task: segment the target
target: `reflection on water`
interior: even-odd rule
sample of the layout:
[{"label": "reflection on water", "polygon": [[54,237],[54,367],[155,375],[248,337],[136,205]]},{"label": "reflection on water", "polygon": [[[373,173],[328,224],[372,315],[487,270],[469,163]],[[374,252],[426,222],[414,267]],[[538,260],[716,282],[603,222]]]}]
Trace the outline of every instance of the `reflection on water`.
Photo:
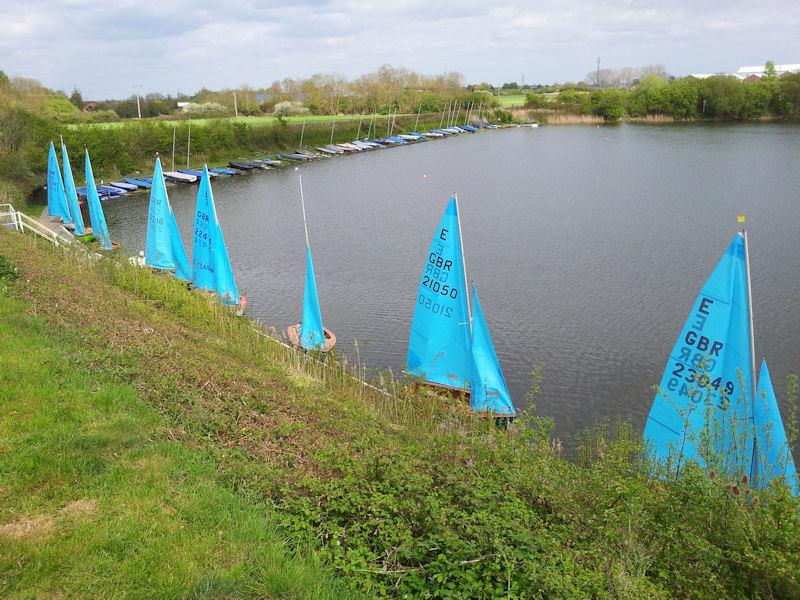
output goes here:
[{"label": "reflection on water", "polygon": [[[308,223],[324,323],[336,333],[340,349],[352,348],[355,339],[369,366],[403,368],[416,288],[430,240],[451,193],[459,193],[467,268],[481,291],[481,301],[515,402],[522,407],[534,362],[543,364],[544,379],[537,410],[555,418],[559,434],[567,435],[604,417],[629,417],[642,428],[664,364],[699,289],[732,238],[738,213],[749,215],[757,353],[768,357],[779,395],[785,398],[785,376],[800,367],[800,263],[797,243],[800,220],[800,126],[758,124],[729,126],[548,127],[501,130],[312,163],[302,167]],[[217,208],[241,291],[249,297],[251,315],[280,329],[300,319],[306,250],[296,171],[287,169],[216,180],[213,184]],[[105,204],[111,235],[131,250],[143,249],[148,196],[140,194]],[[189,252],[196,186],[169,189],[174,210]]]}]

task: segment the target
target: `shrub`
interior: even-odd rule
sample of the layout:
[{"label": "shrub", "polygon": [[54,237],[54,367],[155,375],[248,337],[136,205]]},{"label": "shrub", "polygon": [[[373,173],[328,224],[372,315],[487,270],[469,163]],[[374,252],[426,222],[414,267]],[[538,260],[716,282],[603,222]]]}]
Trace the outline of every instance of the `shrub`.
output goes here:
[{"label": "shrub", "polygon": [[274,116],[279,117],[306,115],[310,113],[310,109],[304,106],[298,101],[284,101],[276,104],[273,113]]}]

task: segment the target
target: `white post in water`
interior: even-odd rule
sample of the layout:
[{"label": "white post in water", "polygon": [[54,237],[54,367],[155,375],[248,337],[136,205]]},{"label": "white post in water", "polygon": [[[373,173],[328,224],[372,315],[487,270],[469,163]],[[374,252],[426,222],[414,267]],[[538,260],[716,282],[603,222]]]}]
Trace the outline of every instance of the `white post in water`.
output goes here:
[{"label": "white post in water", "polygon": [[172,157],[171,164],[172,162],[171,170],[174,171],[175,167],[175,155],[176,133],[176,126],[174,126],[173,129],[172,153]]},{"label": "white post in water", "polygon": [[190,156],[191,134],[191,121],[189,121],[188,131],[187,148],[187,153],[186,168],[189,169],[190,160]]},{"label": "white post in water", "polygon": [[457,192],[453,194],[455,201],[459,234],[459,238],[461,250],[462,261],[464,281],[464,291],[467,303],[468,313],[468,318],[470,333],[472,332],[472,316],[470,298],[468,286],[467,272],[463,246],[463,233],[460,218],[460,210],[458,204]]},{"label": "white post in water", "polygon": [[298,173],[299,182],[301,199],[301,203],[304,225],[307,247],[310,247],[309,237],[306,218],[306,213],[304,203],[304,198],[302,182],[302,174]]},{"label": "white post in water", "polygon": [[233,93],[234,109],[235,113],[235,117],[239,118],[238,117],[238,108],[236,92],[234,89]]},{"label": "white post in water", "polygon": [[[744,242],[746,269],[747,290],[748,296],[749,322],[751,363],[752,375],[751,387],[752,397],[751,415],[755,427],[754,415],[757,400],[756,365],[754,339],[754,325],[752,295],[749,247],[746,227],[741,230]],[[755,432],[754,431],[753,450],[751,460],[751,485],[755,486],[757,482],[758,472],[757,466],[758,454],[758,450],[756,444]],[[738,220],[741,224],[746,222],[746,216],[739,216]]]}]

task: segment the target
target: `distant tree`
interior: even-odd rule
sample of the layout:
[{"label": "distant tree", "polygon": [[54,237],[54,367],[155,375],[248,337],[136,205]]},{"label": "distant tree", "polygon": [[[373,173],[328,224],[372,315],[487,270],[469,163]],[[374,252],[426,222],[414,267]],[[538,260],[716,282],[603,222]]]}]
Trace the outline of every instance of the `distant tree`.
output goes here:
[{"label": "distant tree", "polygon": [[526,97],[525,108],[543,108],[547,106],[548,102],[546,98],[543,94],[531,92],[527,92]]},{"label": "distant tree", "polygon": [[611,88],[613,89],[595,90],[590,93],[590,100],[592,113],[601,116],[607,121],[618,121],[624,114],[627,101],[627,93],[623,90]]},{"label": "distant tree", "polygon": [[589,72],[586,76],[586,80],[593,86],[602,88],[611,86],[611,80],[614,75],[613,69],[601,69]]},{"label": "distant tree", "polygon": [[776,71],[775,66],[773,61],[769,60],[765,64],[764,75],[763,79],[776,79]]},{"label": "distant tree", "polygon": [[519,88],[519,84],[516,82],[507,82],[509,83],[505,83],[501,86],[502,88],[503,89],[515,89],[515,90]]},{"label": "distant tree", "polygon": [[10,80],[9,78],[4,71],[0,70],[0,87],[6,87],[10,85]]},{"label": "distant tree", "polygon": [[70,102],[76,107],[82,111],[84,105],[84,101],[81,92],[75,87],[72,92],[69,98]]}]

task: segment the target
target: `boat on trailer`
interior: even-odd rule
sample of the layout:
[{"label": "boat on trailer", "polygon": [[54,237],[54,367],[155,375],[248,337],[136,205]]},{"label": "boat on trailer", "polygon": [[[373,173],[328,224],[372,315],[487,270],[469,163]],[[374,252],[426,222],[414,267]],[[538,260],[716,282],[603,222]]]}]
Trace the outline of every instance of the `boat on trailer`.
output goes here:
[{"label": "boat on trailer", "polygon": [[219,175],[235,175],[239,173],[236,170],[228,168],[214,168],[209,170],[210,173],[215,173]]},{"label": "boat on trailer", "polygon": [[[178,169],[177,171],[182,174],[191,175],[198,178],[198,179],[203,176],[203,172],[199,170],[191,169]],[[218,175],[209,171],[209,176],[213,178],[217,177]]]},{"label": "boat on trailer", "polygon": [[307,157],[311,159],[316,159],[323,158],[323,155],[311,151],[306,149],[300,148],[301,149],[296,149],[296,153]]},{"label": "boat on trailer", "polygon": [[129,192],[138,190],[138,186],[124,181],[110,181],[109,185]]},{"label": "boat on trailer", "polygon": [[198,180],[197,176],[193,175],[189,175],[178,171],[170,171],[168,172],[164,172],[163,175],[166,179],[182,183],[194,183]]},{"label": "boat on trailer", "polygon": [[111,195],[109,196],[115,197],[127,194],[127,191],[110,185],[98,185],[97,189],[100,194]]},{"label": "boat on trailer", "polygon": [[255,167],[248,163],[240,162],[229,162],[229,166],[234,169],[241,171],[249,172],[253,170]]},{"label": "boat on trailer", "polygon": [[332,156],[342,154],[345,152],[325,147],[317,147],[317,150],[327,155]]},{"label": "boat on trailer", "polygon": [[124,178],[125,182],[138,187],[142,189],[148,189],[152,187],[152,183],[144,179],[132,178]]},{"label": "boat on trailer", "polygon": [[304,162],[310,160],[310,158],[306,156],[300,154],[292,153],[280,153],[275,155],[279,159],[284,159],[284,158],[296,161],[302,161]]}]

